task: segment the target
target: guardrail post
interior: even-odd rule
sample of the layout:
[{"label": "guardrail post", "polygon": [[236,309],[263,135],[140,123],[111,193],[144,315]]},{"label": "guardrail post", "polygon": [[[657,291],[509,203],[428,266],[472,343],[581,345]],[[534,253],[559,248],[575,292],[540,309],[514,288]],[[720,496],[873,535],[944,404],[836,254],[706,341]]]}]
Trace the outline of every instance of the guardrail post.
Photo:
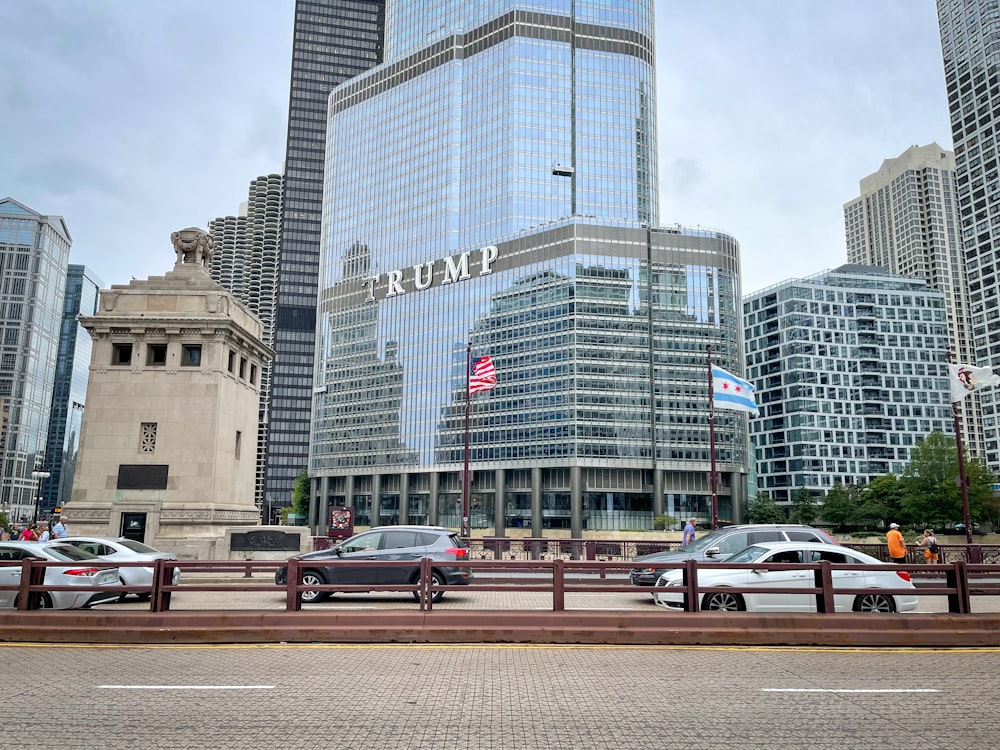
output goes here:
[{"label": "guardrail post", "polygon": [[303,572],[296,559],[292,558],[287,561],[286,592],[286,611],[301,611],[302,601],[302,593],[301,589]]},{"label": "guardrail post", "polygon": [[553,560],[553,611],[564,611],[565,607],[565,561],[560,558]]},{"label": "guardrail post", "polygon": [[832,577],[831,561],[826,560],[821,560],[819,569],[814,570],[814,585],[822,590],[815,595],[816,605],[816,611],[819,613],[830,613],[835,612],[835,604]]},{"label": "guardrail post", "polygon": [[150,612],[157,612],[168,611],[171,598],[171,592],[164,589],[169,575],[169,580],[172,581],[173,565],[168,565],[168,561],[160,559],[156,559],[153,564],[153,578],[150,597]]},{"label": "guardrail post", "polygon": [[957,561],[946,571],[946,582],[948,587],[956,590],[954,594],[948,594],[949,613],[968,614],[971,610],[967,564],[965,561]]},{"label": "guardrail post", "polygon": [[685,560],[683,571],[682,580],[684,587],[683,599],[685,611],[692,612],[696,612],[700,611],[700,604],[698,595],[697,576],[697,566],[696,561],[692,559]]},{"label": "guardrail post", "polygon": [[430,558],[425,557],[420,560],[419,578],[418,582],[419,586],[418,594],[420,611],[430,611],[433,605],[432,601],[433,597],[430,588],[433,579],[431,562]]},{"label": "guardrail post", "polygon": [[243,578],[252,578],[252,565],[253,559],[249,558],[245,560],[244,574]]},{"label": "guardrail post", "polygon": [[17,598],[18,604],[18,610],[31,610],[38,609],[41,597],[41,593],[37,591],[31,591],[31,587],[44,585],[45,566],[34,564],[40,559],[28,557],[21,560],[21,573]]}]

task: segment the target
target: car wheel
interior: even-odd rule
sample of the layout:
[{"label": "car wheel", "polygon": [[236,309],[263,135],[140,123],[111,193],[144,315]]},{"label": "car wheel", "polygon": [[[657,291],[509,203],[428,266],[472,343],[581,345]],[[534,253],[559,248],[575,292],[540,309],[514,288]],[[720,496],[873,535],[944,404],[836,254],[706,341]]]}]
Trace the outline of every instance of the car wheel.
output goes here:
[{"label": "car wheel", "polygon": [[[442,586],[447,584],[444,575],[436,570],[432,574],[435,586]],[[435,603],[439,602],[444,598],[445,592],[443,591],[436,591],[432,597],[432,602]],[[420,591],[414,591],[413,594],[415,600],[419,602],[420,600]],[[413,583],[415,584],[419,581],[419,577],[414,579]]]},{"label": "car wheel", "polygon": [[716,593],[706,594],[702,602],[701,610],[706,611],[715,611],[719,612],[738,611],[746,611],[746,604],[742,597],[738,594],[725,592],[727,593]]},{"label": "car wheel", "polygon": [[[302,603],[310,603],[319,602],[325,600],[328,596],[327,592],[323,592],[314,590],[304,589],[301,595]],[[325,581],[320,573],[312,570],[307,570],[303,573],[302,580],[304,586],[324,585]]]},{"label": "car wheel", "polygon": [[[120,603],[125,601],[129,595],[128,593],[121,593],[118,597],[118,602]],[[119,579],[120,583],[124,586],[128,585],[124,579],[124,578],[120,577]]]},{"label": "car wheel", "polygon": [[[53,608],[53,603],[50,595],[43,591],[40,595],[39,604],[38,609],[49,609]],[[11,607],[17,609],[19,602],[19,600],[16,596]]]},{"label": "car wheel", "polygon": [[855,612],[870,613],[890,613],[896,611],[894,600],[891,596],[880,594],[866,594],[857,596],[853,608]]}]

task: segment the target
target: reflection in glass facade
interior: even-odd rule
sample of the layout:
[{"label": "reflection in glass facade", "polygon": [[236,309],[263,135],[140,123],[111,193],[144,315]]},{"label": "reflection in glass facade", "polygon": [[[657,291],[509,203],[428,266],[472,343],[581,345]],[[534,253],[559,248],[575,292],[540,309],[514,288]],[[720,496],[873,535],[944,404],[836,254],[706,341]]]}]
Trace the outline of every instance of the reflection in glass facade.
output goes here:
[{"label": "reflection in glass facade", "polygon": [[[649,529],[656,514],[709,516],[706,345],[725,368],[742,371],[742,334],[737,243],[716,232],[656,228],[652,1],[399,3],[388,6],[386,62],[335,89],[330,99],[310,468],[314,489],[311,523],[319,526],[330,505],[351,505],[358,525],[405,522],[460,526],[467,345],[474,357],[489,354],[497,367],[497,388],[472,397],[470,421],[471,516],[473,529],[565,529],[576,537],[586,530]],[[716,417],[721,519],[737,519],[745,499],[746,419],[731,411]]]},{"label": "reflection in glass facade", "polygon": [[0,507],[14,520],[26,522],[34,511],[37,485],[30,472],[46,463],[45,451],[53,389],[69,254],[72,240],[62,217],[42,215],[10,198],[0,199],[0,413],[3,419],[0,434]]},{"label": "reflection in glass facade", "polygon": [[90,336],[77,320],[78,316],[93,316],[97,311],[99,290],[104,283],[83,265],[69,264],[68,269],[49,424],[45,466],[52,476],[43,482],[40,507],[43,516],[69,501],[75,472],[91,356],[92,342]]}]

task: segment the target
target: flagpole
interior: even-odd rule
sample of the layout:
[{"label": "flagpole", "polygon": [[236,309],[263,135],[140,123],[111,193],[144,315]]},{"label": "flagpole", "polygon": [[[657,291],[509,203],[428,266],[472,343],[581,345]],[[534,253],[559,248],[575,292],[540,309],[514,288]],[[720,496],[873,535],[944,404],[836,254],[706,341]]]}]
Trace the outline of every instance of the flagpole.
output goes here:
[{"label": "flagpole", "polygon": [[467,362],[465,379],[466,389],[464,437],[464,463],[463,476],[461,536],[466,539],[470,538],[471,532],[470,520],[469,516],[470,512],[469,442],[470,424],[470,408],[471,386],[470,382],[471,368],[471,341],[467,346]]},{"label": "flagpole", "polygon": [[958,464],[959,478],[963,508],[963,517],[967,542],[968,546],[973,543],[971,518],[968,494],[968,485],[965,467],[964,452],[960,434],[960,425],[957,407],[957,403],[952,403],[952,408],[956,441],[956,446],[958,454]]},{"label": "flagpole", "polygon": [[709,479],[711,494],[712,529],[718,529],[718,503],[717,488],[714,419],[714,401],[711,350],[711,345],[707,345],[709,413],[710,461],[710,475]]}]

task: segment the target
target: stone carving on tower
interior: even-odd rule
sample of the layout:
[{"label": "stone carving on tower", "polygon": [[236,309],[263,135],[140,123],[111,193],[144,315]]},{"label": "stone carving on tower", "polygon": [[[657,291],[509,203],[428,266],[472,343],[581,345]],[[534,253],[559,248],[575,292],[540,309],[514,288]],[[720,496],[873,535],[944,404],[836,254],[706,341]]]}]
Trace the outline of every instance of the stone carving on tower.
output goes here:
[{"label": "stone carving on tower", "polygon": [[177,264],[187,264],[192,263],[208,267],[211,262],[215,249],[214,240],[208,233],[201,229],[193,227],[171,232],[171,239],[177,258]]}]

